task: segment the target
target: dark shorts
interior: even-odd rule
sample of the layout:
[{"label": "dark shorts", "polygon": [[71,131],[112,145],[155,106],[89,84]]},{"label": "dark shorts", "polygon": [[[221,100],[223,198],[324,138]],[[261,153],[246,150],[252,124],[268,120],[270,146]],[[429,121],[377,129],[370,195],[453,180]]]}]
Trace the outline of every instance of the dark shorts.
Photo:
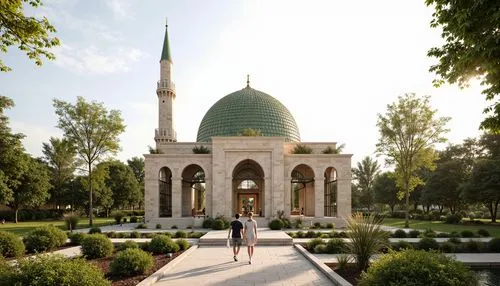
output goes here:
[{"label": "dark shorts", "polygon": [[242,238],[232,238],[232,242],[233,246],[241,246],[242,244]]}]

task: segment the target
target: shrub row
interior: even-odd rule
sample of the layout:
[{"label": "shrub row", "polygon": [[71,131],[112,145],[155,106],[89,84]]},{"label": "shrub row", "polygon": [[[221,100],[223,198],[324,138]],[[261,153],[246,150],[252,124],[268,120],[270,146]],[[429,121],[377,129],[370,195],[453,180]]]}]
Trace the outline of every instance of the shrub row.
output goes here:
[{"label": "shrub row", "polygon": [[166,232],[152,233],[142,233],[135,231],[130,233],[120,232],[108,232],[104,234],[110,238],[152,238],[156,235],[160,234],[176,238],[199,238],[205,234],[205,232],[193,232],[178,231],[175,233]]},{"label": "shrub row", "polygon": [[[39,209],[41,210],[33,209],[23,209],[18,211],[18,220],[21,221],[42,220],[51,219],[57,220],[62,218],[64,214],[64,210],[52,209]],[[15,221],[15,212],[12,210],[4,210],[0,212],[0,219],[2,218],[8,221]]]},{"label": "shrub row", "polygon": [[459,233],[457,232],[446,233],[444,232],[437,233],[430,229],[427,230],[421,233],[417,230],[412,230],[408,233],[401,229],[398,229],[389,235],[393,238],[406,238],[429,237],[433,238],[438,237],[442,238],[459,237],[469,238],[476,237],[489,237],[490,235],[488,231],[484,229],[479,229],[476,234],[469,230],[464,230]]},{"label": "shrub row", "polygon": [[301,231],[296,231],[298,232],[289,232],[287,233],[290,237],[295,238],[347,238],[347,236],[346,232],[340,231],[342,232],[336,231],[332,231],[327,233],[325,232],[321,232],[309,231],[305,232]]}]

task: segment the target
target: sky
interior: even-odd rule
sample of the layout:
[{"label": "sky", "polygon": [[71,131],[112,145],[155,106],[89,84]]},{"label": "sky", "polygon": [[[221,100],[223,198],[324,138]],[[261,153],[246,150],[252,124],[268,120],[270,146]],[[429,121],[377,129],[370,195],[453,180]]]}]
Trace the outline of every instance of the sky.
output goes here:
[{"label": "sky", "polygon": [[53,49],[56,59],[38,67],[14,46],[0,58],[14,70],[0,75],[0,94],[14,99],[15,107],[7,111],[12,130],[27,135],[23,142],[26,150],[34,156],[42,156],[42,143],[63,135],[57,127],[57,117],[52,106],[54,98],[75,103],[77,96],[103,103],[107,108],[120,110],[127,129],[120,137],[121,150],[116,157],[122,161],[148,153],[148,145],[154,146],[154,131],[158,124],[158,103],[156,89],[160,68],[159,63],[167,18],[176,94],[174,109],[175,128],[179,142],[195,142],[199,123],[210,107],[221,98],[246,86],[246,74],[250,75],[251,86],[280,100],[295,117],[303,142],[337,142],[345,145],[344,153],[353,154],[352,161],[353,166],[365,156],[375,157],[375,145],[378,141],[377,114],[385,114],[388,105],[405,93],[413,92],[421,96],[430,95],[432,107],[438,110],[438,116],[452,117],[447,126],[451,131],[446,135],[450,143],[461,143],[466,137],[477,137],[480,133],[478,127],[484,116],[481,112],[487,104],[476,81],[463,91],[453,84],[435,88],[432,83],[435,76],[427,70],[436,60],[425,56],[428,50],[443,43],[440,30],[429,28],[433,9],[426,6],[423,0],[351,1],[312,0],[304,1],[215,0],[211,1],[193,0],[176,1],[172,0],[43,0],[44,7],[26,10],[28,14],[47,17],[57,30],[56,34],[62,45]]}]

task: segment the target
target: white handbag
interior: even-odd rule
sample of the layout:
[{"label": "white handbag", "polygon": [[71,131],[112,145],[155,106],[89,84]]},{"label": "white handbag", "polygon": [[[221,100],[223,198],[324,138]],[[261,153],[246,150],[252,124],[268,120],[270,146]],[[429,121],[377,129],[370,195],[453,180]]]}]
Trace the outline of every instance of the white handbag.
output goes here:
[{"label": "white handbag", "polygon": [[230,248],[230,239],[228,238],[227,240],[226,247],[229,248]]}]

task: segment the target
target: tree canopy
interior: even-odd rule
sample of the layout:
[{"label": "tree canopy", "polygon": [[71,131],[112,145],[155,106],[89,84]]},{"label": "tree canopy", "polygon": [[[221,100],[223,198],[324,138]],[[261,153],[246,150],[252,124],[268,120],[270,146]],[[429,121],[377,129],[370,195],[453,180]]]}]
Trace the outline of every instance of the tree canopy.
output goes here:
[{"label": "tree canopy", "polygon": [[366,207],[370,211],[374,203],[374,199],[373,186],[375,178],[379,172],[380,167],[377,162],[367,156],[361,160],[363,161],[357,163],[357,167],[352,169],[353,179],[357,180],[357,186],[360,193],[359,200],[360,205]]},{"label": "tree canopy", "polygon": [[86,102],[83,97],[78,97],[75,105],[61,100],[54,99],[54,104],[56,115],[58,115],[58,127],[63,131],[65,136],[75,147],[79,158],[85,163],[88,172],[89,210],[89,223],[91,226],[93,222],[92,191],[92,169],[95,163],[109,155],[113,155],[120,149],[118,136],[125,130],[125,126],[119,110],[107,110],[102,103],[94,102]]},{"label": "tree canopy", "polygon": [[[56,32],[55,28],[50,24],[46,17],[39,18],[24,15],[24,3],[36,8],[43,5],[42,0],[6,0],[0,2],[0,52],[7,53],[9,46],[16,46],[38,65],[42,65],[42,56],[50,60],[56,59],[54,55],[49,49],[55,46],[59,46],[60,42],[58,38],[51,35]],[[12,69],[3,63],[0,58],[0,71],[9,71]]]},{"label": "tree canopy", "polygon": [[[433,81],[438,86],[445,82],[452,84],[458,83],[460,87],[466,86],[471,78],[476,77],[481,78],[481,84],[486,87],[482,92],[488,100],[493,100],[500,92],[500,67],[498,63],[500,59],[500,2],[484,0],[470,1],[442,0],[426,0],[427,5],[435,8],[431,23],[431,27],[443,29],[441,35],[445,42],[441,47],[433,47],[428,52],[428,56],[437,58],[438,63],[430,67],[430,71],[435,72],[438,77]],[[497,101],[485,109],[487,116],[481,124],[481,128],[495,132],[500,132],[500,102]]]}]

